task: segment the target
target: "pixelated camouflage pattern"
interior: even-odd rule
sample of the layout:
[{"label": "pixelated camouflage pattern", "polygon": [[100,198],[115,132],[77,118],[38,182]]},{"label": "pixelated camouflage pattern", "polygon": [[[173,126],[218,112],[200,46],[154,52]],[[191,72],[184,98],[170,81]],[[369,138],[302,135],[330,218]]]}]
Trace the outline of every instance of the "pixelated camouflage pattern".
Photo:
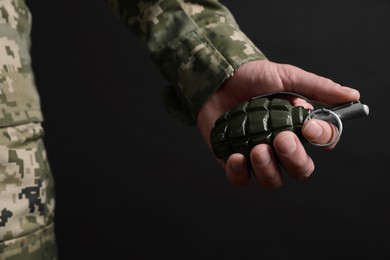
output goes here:
[{"label": "pixelated camouflage pattern", "polygon": [[31,16],[27,6],[23,0],[0,0],[0,259],[57,259],[55,236],[53,228],[54,208],[54,189],[52,177],[42,139],[43,129],[39,122],[43,119],[40,107],[40,101],[34,81],[33,71],[31,67],[30,48]]},{"label": "pixelated camouflage pattern", "polygon": [[[0,209],[0,259],[55,259],[56,255],[55,239],[52,226],[53,225],[55,201],[54,196],[54,186],[51,173],[42,139],[43,133],[42,126],[38,123],[29,123],[12,127],[0,128],[0,196],[1,200]],[[30,258],[21,258],[28,253]]]},{"label": "pixelated camouflage pattern", "polygon": [[249,61],[267,58],[240,29],[232,15],[227,8],[216,0],[195,0],[191,1],[179,0],[145,0],[141,1],[119,0],[108,0],[117,14],[120,20],[130,27],[135,34],[141,38],[155,63],[172,85],[167,88],[165,98],[168,111],[172,113],[178,118],[189,124],[194,124],[198,112],[205,101],[225,80],[232,76],[235,70],[241,65]]},{"label": "pixelated camouflage pattern", "polygon": [[23,0],[0,0],[0,127],[31,122],[38,122],[42,121],[42,114],[40,108],[39,97],[35,85],[31,65],[31,61],[29,52],[30,48],[31,15]]},{"label": "pixelated camouflage pattern", "polygon": [[[0,259],[57,259],[53,226],[54,210],[54,186],[42,139],[43,131],[41,125],[36,123],[42,121],[39,98],[34,82],[29,51],[30,45],[31,15],[23,0],[0,0],[0,158]],[[167,103],[170,111],[188,123],[194,123],[197,113],[205,100],[228,78],[232,76],[237,67],[251,60],[266,58],[238,27],[233,17],[227,9],[217,1],[197,1],[167,0],[151,1],[111,0],[112,6],[120,18],[142,39],[155,62],[172,85],[167,90]]]},{"label": "pixelated camouflage pattern", "polygon": [[57,253],[57,249],[55,241],[54,232],[54,228],[53,224],[48,225],[48,226],[38,230],[26,236],[21,237],[6,241],[0,244],[0,259],[3,260],[54,260],[58,259]]}]

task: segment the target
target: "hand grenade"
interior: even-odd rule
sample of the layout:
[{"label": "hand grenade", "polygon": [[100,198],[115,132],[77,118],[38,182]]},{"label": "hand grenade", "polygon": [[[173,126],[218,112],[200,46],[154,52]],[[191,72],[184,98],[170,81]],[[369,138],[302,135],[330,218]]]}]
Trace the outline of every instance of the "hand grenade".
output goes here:
[{"label": "hand grenade", "polygon": [[[254,146],[263,143],[271,145],[275,136],[282,131],[293,131],[303,142],[304,139],[301,133],[301,129],[304,122],[309,119],[315,118],[327,121],[336,125],[339,129],[339,134],[337,138],[330,143],[322,145],[316,144],[315,145],[323,146],[330,145],[338,141],[342,131],[342,120],[350,119],[363,116],[368,115],[368,106],[364,105],[357,101],[342,105],[331,109],[319,108],[313,102],[302,96],[287,92],[281,92],[253,98],[250,100],[239,104],[232,108],[217,119],[210,135],[212,149],[217,158],[224,160],[226,162],[229,156],[234,153],[240,153],[244,155],[248,158],[251,150]],[[307,109],[301,106],[293,106],[287,99],[279,98],[280,94],[297,96],[308,101],[316,108],[315,110]]]}]

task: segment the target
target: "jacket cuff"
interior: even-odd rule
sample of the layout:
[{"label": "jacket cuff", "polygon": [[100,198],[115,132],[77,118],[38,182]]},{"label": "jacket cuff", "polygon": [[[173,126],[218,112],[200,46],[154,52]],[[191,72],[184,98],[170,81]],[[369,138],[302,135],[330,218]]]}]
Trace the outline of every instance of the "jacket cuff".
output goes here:
[{"label": "jacket cuff", "polygon": [[197,114],[206,100],[220,87],[225,80],[232,76],[235,70],[241,65],[252,60],[265,59],[265,57],[239,28],[234,18],[228,9],[217,0],[159,0],[147,1],[109,0],[114,10],[122,21],[129,26],[136,35],[142,40],[155,63],[171,85],[166,89],[165,102],[168,112],[188,124],[195,124]]},{"label": "jacket cuff", "polygon": [[196,124],[196,118],[197,114],[206,100],[229,78],[233,75],[235,70],[241,65],[254,60],[266,59],[265,55],[256,47],[246,35],[235,26],[227,23],[218,23],[208,25],[190,32],[183,37],[177,39],[168,46],[160,53],[161,57],[165,57],[163,61],[159,62],[165,75],[173,84],[167,87],[165,94],[165,102],[167,111],[176,118],[190,125]]}]

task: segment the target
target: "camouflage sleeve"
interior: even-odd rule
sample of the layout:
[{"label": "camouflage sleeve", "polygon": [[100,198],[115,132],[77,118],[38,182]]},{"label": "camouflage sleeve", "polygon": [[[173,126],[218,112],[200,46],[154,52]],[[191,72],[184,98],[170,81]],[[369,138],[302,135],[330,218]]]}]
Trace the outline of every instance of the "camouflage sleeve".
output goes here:
[{"label": "camouflage sleeve", "polygon": [[166,90],[165,101],[168,111],[176,117],[189,124],[194,124],[198,112],[205,101],[225,80],[232,76],[235,70],[241,65],[251,60],[266,59],[263,54],[239,28],[234,18],[227,8],[216,0],[110,0],[110,4],[120,19],[142,40],[154,61],[163,74],[171,84]]}]

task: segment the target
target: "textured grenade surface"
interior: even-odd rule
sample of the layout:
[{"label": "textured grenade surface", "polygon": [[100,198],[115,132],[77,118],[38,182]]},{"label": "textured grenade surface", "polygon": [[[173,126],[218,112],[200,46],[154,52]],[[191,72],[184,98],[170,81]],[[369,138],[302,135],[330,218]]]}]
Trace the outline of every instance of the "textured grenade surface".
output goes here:
[{"label": "textured grenade surface", "polygon": [[279,132],[288,130],[294,132],[301,138],[301,128],[305,119],[311,111],[300,106],[293,106],[289,101],[285,99],[265,97],[258,97],[242,103],[234,107],[228,111],[218,119],[216,120],[214,128],[212,129],[210,137],[213,151],[216,156],[226,162],[227,158],[234,153],[240,153],[248,157],[251,150],[255,145],[263,143],[272,144],[274,138]]}]

